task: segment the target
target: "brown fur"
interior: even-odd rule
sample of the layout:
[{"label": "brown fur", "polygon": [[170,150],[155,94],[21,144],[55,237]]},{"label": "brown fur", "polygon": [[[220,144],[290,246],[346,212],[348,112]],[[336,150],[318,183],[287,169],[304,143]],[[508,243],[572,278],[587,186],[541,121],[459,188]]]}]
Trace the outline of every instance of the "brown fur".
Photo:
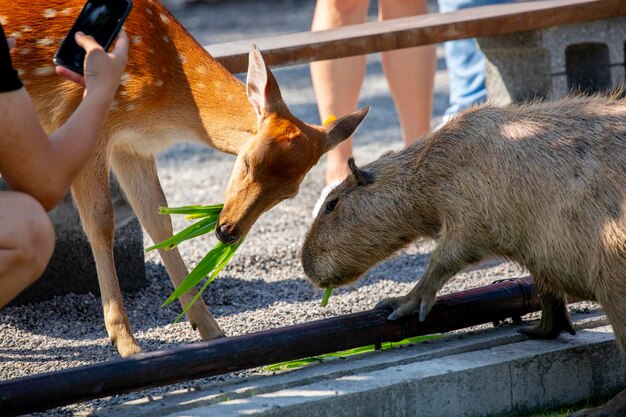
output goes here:
[{"label": "brown fur", "polygon": [[[563,302],[565,294],[600,301],[613,325],[620,349],[626,351],[626,102],[615,94],[610,96],[572,97],[556,102],[539,102],[500,108],[485,105],[465,111],[442,128],[402,151],[384,155],[361,170],[353,167],[353,174],[327,196],[328,211],[323,207],[307,235],[302,251],[302,263],[308,278],[321,287],[342,285],[355,280],[368,269],[418,237],[434,238],[436,244],[430,263],[420,281],[406,296],[382,300],[379,306],[393,309],[390,320],[419,311],[424,319],[436,293],[450,277],[469,264],[490,256],[500,256],[519,263],[530,271],[547,303],[541,325],[529,332],[534,336],[554,337],[562,330],[572,331]],[[357,184],[365,171],[374,181]],[[553,324],[551,314],[556,308],[561,322]]]},{"label": "brown fur", "polygon": [[[277,83],[256,48],[251,49],[247,86],[240,82],[218,63],[193,39],[176,19],[157,0],[134,0],[134,7],[125,25],[130,41],[127,67],[101,135],[100,143],[91,160],[72,186],[72,192],[94,255],[102,297],[105,324],[110,338],[124,357],[142,350],[133,336],[124,307],[113,260],[114,219],[109,186],[109,170],[114,172],[139,219],[153,241],[159,242],[172,235],[170,217],[158,215],[158,207],[168,205],[156,172],[155,154],[176,142],[186,141],[205,144],[239,156],[228,186],[219,223],[219,239],[228,241],[241,239],[260,215],[278,202],[295,194],[305,174],[325,152],[349,136],[365,116],[366,110],[343,117],[327,128],[307,124],[294,117],[283,103]],[[81,100],[83,89],[56,76],[52,62],[53,55],[83,6],[85,0],[0,0],[0,20],[7,36],[16,38],[17,46],[12,52],[13,62],[33,100],[40,121],[48,132],[55,130],[70,116]],[[188,319],[205,340],[224,335],[201,298],[187,312]],[[175,287],[186,277],[187,271],[178,250],[159,252]],[[188,304],[194,295],[192,290],[181,297],[183,305]],[[275,174],[284,166],[289,166],[289,176]]]}]

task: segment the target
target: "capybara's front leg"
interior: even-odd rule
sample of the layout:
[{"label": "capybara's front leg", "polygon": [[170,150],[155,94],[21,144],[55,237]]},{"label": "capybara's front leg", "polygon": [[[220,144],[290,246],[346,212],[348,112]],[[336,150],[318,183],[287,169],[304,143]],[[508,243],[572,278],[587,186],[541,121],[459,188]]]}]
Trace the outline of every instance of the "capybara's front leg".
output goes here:
[{"label": "capybara's front leg", "polygon": [[541,294],[540,296],[542,307],[542,314],[540,322],[538,325],[525,328],[518,331],[521,333],[527,335],[532,338],[541,339],[555,339],[562,332],[567,332],[574,336],[576,333],[571,322],[564,299],[564,297],[555,296],[551,294]]},{"label": "capybara's front leg", "polygon": [[388,320],[396,320],[406,315],[414,314],[419,311],[419,317],[420,321],[424,321],[426,316],[430,310],[437,292],[450,278],[468,264],[476,260],[474,256],[470,256],[468,252],[461,250],[463,246],[452,242],[445,242],[437,247],[433,253],[426,271],[420,280],[407,295],[400,297],[385,298],[378,303],[375,308],[388,309],[393,311],[388,317]]},{"label": "capybara's front leg", "polygon": [[626,416],[626,389],[618,394],[602,406],[581,410],[568,416],[569,417],[621,417]]}]

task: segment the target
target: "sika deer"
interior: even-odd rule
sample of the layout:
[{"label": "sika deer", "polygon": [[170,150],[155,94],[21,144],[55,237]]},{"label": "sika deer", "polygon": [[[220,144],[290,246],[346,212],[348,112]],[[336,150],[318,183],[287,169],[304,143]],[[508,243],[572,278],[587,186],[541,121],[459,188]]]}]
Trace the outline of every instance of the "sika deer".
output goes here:
[{"label": "sika deer", "polygon": [[[105,324],[110,338],[123,357],[139,352],[141,348],[133,336],[123,304],[114,266],[112,247],[114,231],[113,212],[109,188],[109,170],[114,172],[144,228],[155,243],[172,235],[171,219],[158,214],[158,207],[167,205],[157,174],[154,154],[179,141],[199,142],[238,156],[226,195],[224,210],[219,224],[218,237],[230,243],[245,235],[258,217],[278,202],[295,194],[305,174],[325,152],[352,134],[367,112],[363,110],[343,118],[326,128],[305,124],[290,113],[282,99],[277,83],[255,47],[251,48],[247,88],[214,60],[157,0],[134,0],[134,9],[125,26],[131,41],[127,69],[104,127],[100,146],[85,170],[72,186],[72,193],[94,255],[102,297]],[[2,0],[4,15],[0,17],[7,35],[17,39],[18,45],[13,51],[13,62],[34,102],[39,118],[48,131],[54,131],[68,118],[81,99],[81,89],[57,76],[52,65],[52,56],[83,6],[83,0]],[[186,313],[192,326],[198,329],[203,339],[222,337],[223,333],[203,302],[199,300]],[[159,253],[175,286],[188,274],[178,250]],[[194,294],[181,297],[185,306]]]}]

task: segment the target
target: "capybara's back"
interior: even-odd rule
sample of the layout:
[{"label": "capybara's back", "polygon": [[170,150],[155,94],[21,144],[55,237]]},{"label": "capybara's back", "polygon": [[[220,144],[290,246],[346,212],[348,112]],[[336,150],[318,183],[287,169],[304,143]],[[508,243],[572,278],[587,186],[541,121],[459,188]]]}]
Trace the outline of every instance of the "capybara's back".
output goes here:
[{"label": "capybara's back", "polygon": [[400,152],[386,154],[362,169],[351,166],[353,174],[328,196],[326,208],[321,210],[306,239],[302,253],[303,268],[312,281],[323,287],[341,285],[356,279],[369,268],[418,237],[431,237],[437,242],[429,267],[414,289],[404,297],[382,300],[381,305],[392,309],[391,320],[417,311],[424,318],[436,293],[450,277],[467,265],[489,256],[500,256],[516,261],[528,269],[553,308],[558,323],[551,323],[549,311],[544,322],[533,332],[536,337],[554,337],[562,330],[572,331],[563,302],[565,293],[601,302],[614,326],[622,348],[626,348],[626,103],[615,94],[611,96],[572,97],[556,102],[540,102],[502,107],[480,106],[464,112],[440,129]]}]

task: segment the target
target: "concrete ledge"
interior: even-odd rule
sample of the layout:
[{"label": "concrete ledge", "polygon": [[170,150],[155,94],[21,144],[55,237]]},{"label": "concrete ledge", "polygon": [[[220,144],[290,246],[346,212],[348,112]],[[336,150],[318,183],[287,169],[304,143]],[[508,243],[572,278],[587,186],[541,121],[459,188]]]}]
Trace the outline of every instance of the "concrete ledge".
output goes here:
[{"label": "concrete ledge", "polygon": [[132,416],[229,416],[256,415],[278,417],[349,416],[477,416],[517,412],[533,408],[575,403],[595,395],[609,395],[624,387],[626,379],[626,363],[615,345],[612,331],[600,313],[575,316],[575,321],[579,330],[576,336],[563,335],[554,341],[532,341],[517,333],[516,326],[449,335],[438,341],[364,355],[356,358],[332,360],[303,369],[266,376],[238,379],[193,390],[173,393],[160,398],[143,399],[98,411],[93,415],[111,417]]}]

